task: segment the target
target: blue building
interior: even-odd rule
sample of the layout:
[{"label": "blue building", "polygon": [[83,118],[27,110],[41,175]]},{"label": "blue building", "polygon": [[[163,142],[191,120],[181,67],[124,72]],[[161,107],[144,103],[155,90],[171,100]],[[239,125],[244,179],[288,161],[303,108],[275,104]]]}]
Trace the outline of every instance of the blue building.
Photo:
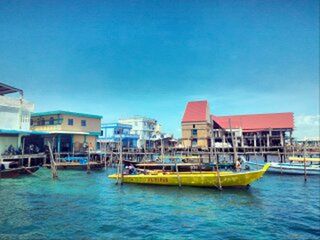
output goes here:
[{"label": "blue building", "polygon": [[137,148],[137,142],[139,138],[139,136],[135,134],[130,134],[132,127],[131,125],[118,123],[108,123],[106,124],[101,124],[101,133],[98,139],[98,147],[102,150],[104,145],[108,147],[113,147],[113,148],[117,146],[120,140],[120,133],[122,140],[122,144],[124,148]]}]

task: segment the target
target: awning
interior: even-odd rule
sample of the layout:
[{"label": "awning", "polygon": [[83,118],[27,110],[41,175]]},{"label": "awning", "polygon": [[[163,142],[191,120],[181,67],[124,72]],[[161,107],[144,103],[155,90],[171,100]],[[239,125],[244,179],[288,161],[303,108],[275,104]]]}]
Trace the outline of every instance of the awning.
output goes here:
[{"label": "awning", "polygon": [[70,131],[49,131],[46,133],[53,134],[65,134],[80,135],[89,135],[89,134],[88,132],[84,132]]},{"label": "awning", "polygon": [[20,135],[18,134],[32,135],[37,135],[48,134],[47,132],[33,131],[26,131],[20,130],[4,129],[0,129],[0,134],[13,134]]}]

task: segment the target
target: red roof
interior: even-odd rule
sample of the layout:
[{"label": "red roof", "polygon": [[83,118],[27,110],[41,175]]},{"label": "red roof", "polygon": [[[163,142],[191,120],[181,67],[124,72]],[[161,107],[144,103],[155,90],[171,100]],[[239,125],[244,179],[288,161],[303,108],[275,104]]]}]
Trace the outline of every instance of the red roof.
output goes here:
[{"label": "red roof", "polygon": [[275,129],[294,129],[294,120],[292,111],[285,113],[281,113],[259,114],[241,115],[227,116],[211,116],[213,121],[217,123],[221,127],[225,129],[230,128],[229,123],[229,118],[231,122],[231,128],[242,128],[243,130],[248,132],[253,131],[260,131],[270,129],[268,128]]},{"label": "red roof", "polygon": [[205,122],[210,121],[210,115],[208,103],[205,99],[204,101],[198,101],[188,102],[187,106],[186,107],[185,112],[183,117],[182,122]]}]

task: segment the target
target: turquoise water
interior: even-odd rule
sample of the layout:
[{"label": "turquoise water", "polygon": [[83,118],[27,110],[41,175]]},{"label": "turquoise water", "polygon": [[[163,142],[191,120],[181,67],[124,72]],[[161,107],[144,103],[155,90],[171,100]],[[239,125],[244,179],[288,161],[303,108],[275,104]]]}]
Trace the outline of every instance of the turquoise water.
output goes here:
[{"label": "turquoise water", "polygon": [[49,170],[42,169],[37,172],[38,177],[25,177],[17,179],[0,179],[0,239],[123,239],[127,238],[136,239],[309,239],[317,239],[320,235],[320,181],[320,177],[310,177],[305,184],[302,176],[288,176],[268,175],[252,185],[249,190],[239,189],[226,189],[221,192],[214,189],[210,189],[183,187],[165,187],[134,185],[116,186],[114,182],[106,178],[107,173],[103,171],[90,174],[74,171],[59,171],[60,180],[52,181]]}]

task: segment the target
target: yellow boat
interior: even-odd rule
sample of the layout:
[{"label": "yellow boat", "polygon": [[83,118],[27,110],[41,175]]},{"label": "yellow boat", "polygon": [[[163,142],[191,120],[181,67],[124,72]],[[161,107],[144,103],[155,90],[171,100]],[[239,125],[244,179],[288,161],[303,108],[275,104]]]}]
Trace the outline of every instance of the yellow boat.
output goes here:
[{"label": "yellow boat", "polygon": [[[133,175],[123,175],[122,182],[125,183],[143,184],[156,185],[165,185],[184,186],[207,187],[219,187],[219,178],[220,180],[221,187],[245,187],[249,185],[255,181],[261,178],[267,170],[271,164],[266,164],[262,169],[254,171],[241,172],[219,171],[220,179],[218,176],[216,171],[208,172],[173,172],[151,171],[145,174],[142,173]],[[114,174],[107,176],[111,179],[121,179],[121,174]]]}]

